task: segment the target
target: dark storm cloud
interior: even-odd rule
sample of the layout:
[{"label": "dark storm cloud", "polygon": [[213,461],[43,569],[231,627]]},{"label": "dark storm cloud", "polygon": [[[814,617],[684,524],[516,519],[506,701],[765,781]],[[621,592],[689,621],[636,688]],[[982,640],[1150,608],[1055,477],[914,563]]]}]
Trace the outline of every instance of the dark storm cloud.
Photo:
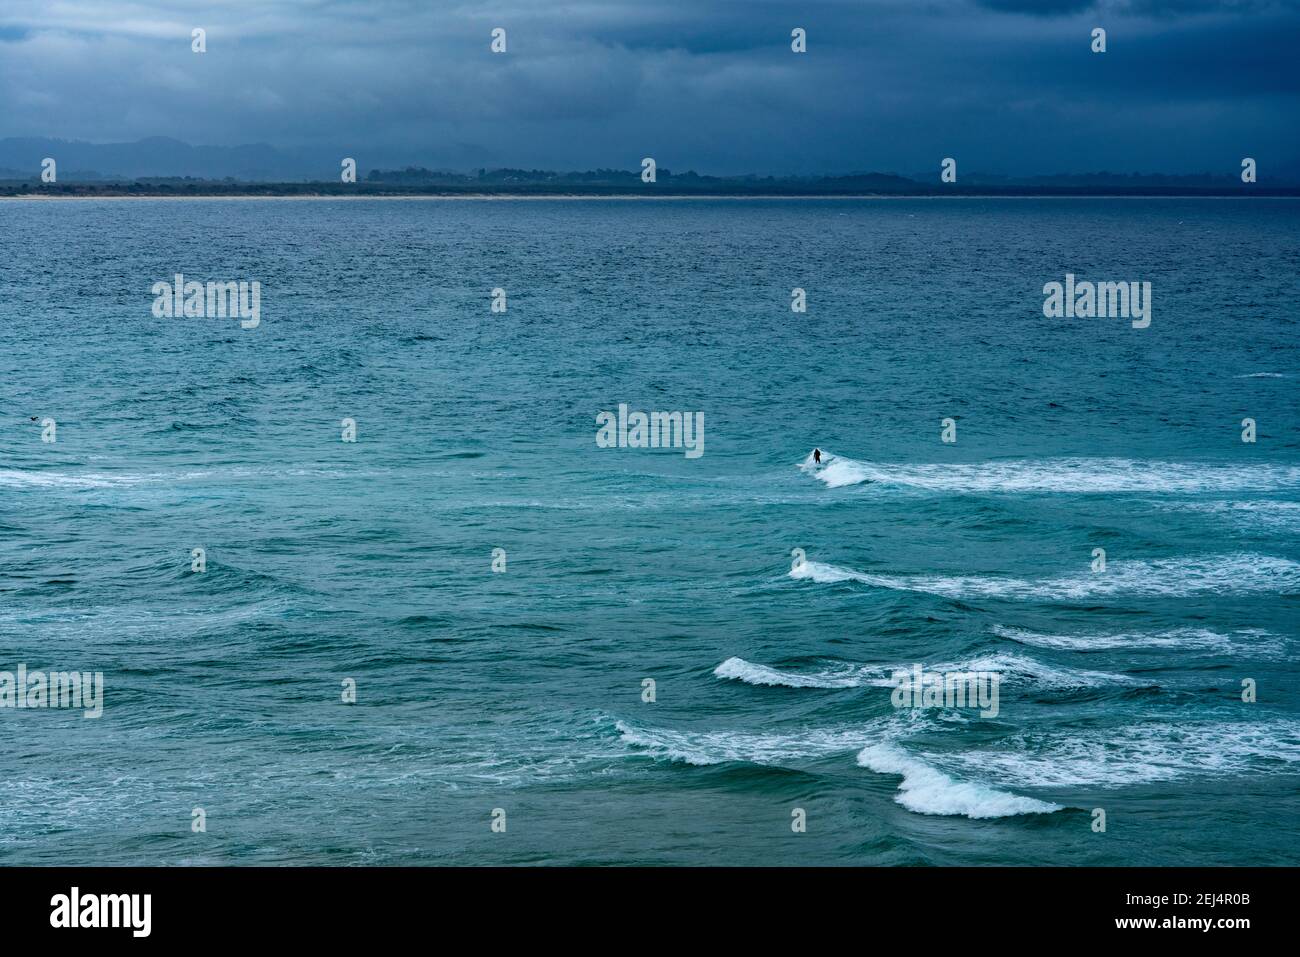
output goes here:
[{"label": "dark storm cloud", "polygon": [[[669,168],[718,172],[923,171],[954,155],[964,171],[1033,172],[1089,169],[1232,170],[1248,152],[1275,170],[1300,158],[1293,117],[1300,98],[1293,52],[1300,35],[1296,3],[1126,0],[1088,4],[1065,0],[886,0],[798,4],[682,0],[479,4],[412,0],[231,1],[215,5],[209,0],[6,0],[0,14],[0,135],[119,141],[162,135],[200,144],[266,143],[319,158],[322,170],[337,167],[337,156],[355,154],[363,167],[411,162],[434,166],[635,167],[648,154]],[[190,53],[190,30],[199,25],[208,32],[208,53]],[[509,53],[489,52],[490,30],[507,28]],[[1108,53],[1088,51],[1093,26],[1108,30]],[[807,29],[809,53],[790,52],[790,30]]]},{"label": "dark storm cloud", "polygon": [[1059,16],[1065,14],[1072,14],[1092,9],[1097,5],[1093,0],[980,0],[979,5],[993,11],[1027,14],[1037,16]]},{"label": "dark storm cloud", "polygon": [[1109,15],[1164,18],[1219,13],[1237,16],[1296,10],[1298,0],[974,0],[978,6],[993,11],[1044,17],[1056,17],[1090,11]]}]

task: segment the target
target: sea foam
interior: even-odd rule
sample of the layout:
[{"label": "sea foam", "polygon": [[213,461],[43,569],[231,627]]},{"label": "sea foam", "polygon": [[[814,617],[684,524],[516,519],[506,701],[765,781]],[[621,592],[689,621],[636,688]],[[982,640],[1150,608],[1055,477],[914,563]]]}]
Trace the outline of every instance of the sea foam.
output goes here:
[{"label": "sea foam", "polygon": [[889,738],[899,730],[888,719],[859,728],[813,729],[783,733],[751,733],[735,731],[692,732],[634,726],[621,720],[614,723],[623,743],[648,756],[698,766],[738,762],[777,767],[786,762],[858,751],[857,764],[880,773],[904,775],[896,801],[916,813],[988,818],[1057,811],[1061,806],[1000,791],[983,785],[956,780],[900,750]]},{"label": "sea foam", "polygon": [[1025,645],[1061,650],[1080,652],[1142,650],[1199,651],[1231,654],[1277,655],[1282,649],[1282,638],[1261,629],[1244,629],[1225,634],[1207,629],[1187,628],[1148,632],[1124,632],[1105,634],[1046,634],[1023,629],[997,625],[990,630],[999,637]]},{"label": "sea foam", "polygon": [[1118,727],[1090,728],[1081,726],[1049,731],[1025,731],[998,741],[995,748],[970,750],[941,756],[946,765],[983,775],[994,775],[1001,782],[1018,787],[1113,787],[1185,779],[1223,778],[1274,773],[1293,774],[1300,768],[1300,722],[1285,717],[1236,722],[1196,720],[1132,722]]},{"label": "sea foam", "polygon": [[811,758],[854,751],[873,738],[870,730],[862,728],[813,729],[787,732],[754,733],[739,731],[685,731],[637,726],[621,720],[614,725],[624,743],[652,756],[697,766],[705,766],[731,762],[744,762],[765,765],[778,765],[783,761]]},{"label": "sea foam", "polygon": [[1283,558],[1248,552],[1188,558],[1112,561],[1104,573],[1081,572],[1075,575],[1029,580],[995,576],[895,575],[870,574],[809,559],[791,568],[789,577],[821,583],[855,582],[874,587],[927,593],[948,598],[985,598],[1038,601],[1064,601],[1130,595],[1181,597],[1203,594],[1295,594],[1300,592],[1300,563]]},{"label": "sea foam", "polygon": [[[718,678],[738,681],[757,686],[776,686],[794,688],[838,689],[870,687],[891,688],[895,686],[894,675],[911,667],[912,662],[901,662],[895,665],[856,665],[847,662],[833,663],[829,667],[803,672],[783,671],[733,656],[717,666],[712,673]],[[1028,683],[1045,689],[1063,690],[1102,687],[1108,685],[1134,685],[1144,683],[1124,675],[1048,665],[1023,655],[995,653],[950,663],[920,662],[928,671],[950,673],[997,673],[1003,681]]]},{"label": "sea foam", "polygon": [[1266,491],[1300,488],[1300,467],[1284,465],[1187,463],[1117,458],[1068,458],[961,463],[883,464],[860,461],[827,453],[820,468],[807,459],[798,467],[832,488],[868,483],[938,492],[965,493],[1180,493]]}]

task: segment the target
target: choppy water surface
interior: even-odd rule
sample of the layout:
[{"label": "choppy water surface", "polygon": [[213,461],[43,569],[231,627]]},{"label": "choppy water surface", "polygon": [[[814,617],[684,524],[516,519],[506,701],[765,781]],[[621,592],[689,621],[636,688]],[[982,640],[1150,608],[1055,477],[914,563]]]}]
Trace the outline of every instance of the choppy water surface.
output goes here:
[{"label": "choppy water surface", "polygon": [[[1300,453],[1296,362],[1300,203],[1284,200],[967,200],[945,201],[441,202],[7,202],[0,205],[0,666],[104,672],[105,713],[0,709],[0,860],[9,863],[1300,864],[1300,627]],[[194,279],[261,281],[261,325],[246,331],[231,319],[154,319],[150,286],[179,272]],[[1153,283],[1153,322],[1044,318],[1042,285],[1065,275]],[[892,707],[892,674],[912,665],[1001,674],[1000,713]],[[618,407],[705,412],[705,452],[597,448],[595,415]],[[791,288],[807,289],[809,312],[791,313]],[[813,445],[834,456],[824,470],[807,466]],[[508,312],[489,311],[492,288],[507,290]],[[507,833],[490,832],[492,808],[507,810]],[[806,809],[807,834],[791,832],[791,809]],[[342,418],[357,420],[357,443],[340,441]],[[207,549],[207,571],[191,572],[191,548]],[[207,834],[190,832],[193,808],[207,811]],[[958,442],[939,441],[945,417],[957,421]],[[40,441],[44,417],[57,421],[57,443]],[[1240,441],[1245,417],[1257,420],[1258,442]],[[1107,833],[1092,833],[1092,809],[1106,809]],[[356,705],[339,700],[346,678],[357,681]],[[1257,682],[1258,702],[1241,702],[1244,678]]]}]

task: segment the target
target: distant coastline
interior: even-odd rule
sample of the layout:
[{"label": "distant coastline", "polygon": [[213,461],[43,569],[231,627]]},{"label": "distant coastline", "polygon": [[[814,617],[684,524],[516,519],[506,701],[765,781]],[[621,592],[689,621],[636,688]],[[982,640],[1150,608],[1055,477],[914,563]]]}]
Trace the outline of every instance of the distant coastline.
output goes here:
[{"label": "distant coastline", "polygon": [[723,189],[716,188],[686,189],[665,184],[630,190],[627,186],[553,187],[534,185],[459,188],[442,186],[398,187],[366,183],[350,184],[316,183],[187,183],[182,186],[146,183],[90,183],[42,184],[0,182],[0,199],[46,200],[91,199],[439,199],[620,200],[759,199],[782,200],[832,199],[1007,198],[1231,198],[1300,197],[1300,187],[1244,186],[1240,187],[1140,186],[1121,188],[1113,186],[990,186],[985,184],[929,186],[914,183],[909,188],[864,190],[771,188]]},{"label": "distant coastline", "polygon": [[1014,175],[969,171],[956,178],[937,169],[904,176],[894,172],[862,171],[810,175],[712,174],[650,166],[634,170],[607,168],[565,171],[506,167],[461,171],[414,166],[358,170],[353,160],[345,160],[337,174],[316,167],[302,174],[276,168],[240,169],[226,157],[177,143],[150,141],[116,147],[36,142],[16,151],[19,141],[0,140],[0,178],[0,198],[24,197],[95,198],[143,197],[220,198],[333,198],[710,199],[744,199],[989,197],[1117,197],[1300,196],[1300,180],[1284,171],[1262,184],[1250,172],[1124,173],[1107,171]]},{"label": "distant coastline", "polygon": [[71,192],[65,195],[40,192],[0,192],[0,202],[77,202],[81,200],[130,200],[138,199],[187,200],[293,200],[349,203],[358,200],[427,200],[431,202],[540,202],[563,203],[640,201],[654,203],[728,199],[746,203],[761,200],[802,202],[806,200],[981,199],[1300,199],[1300,188],[1256,191],[1216,192],[1212,191],[1130,192],[1100,191],[1066,192],[889,192],[849,194],[761,194],[739,195],[720,192],[611,192],[607,194],[528,194],[520,192],[412,192],[405,194],[386,194],[382,192],[362,192],[358,194],[325,194],[321,192],[150,192]]}]

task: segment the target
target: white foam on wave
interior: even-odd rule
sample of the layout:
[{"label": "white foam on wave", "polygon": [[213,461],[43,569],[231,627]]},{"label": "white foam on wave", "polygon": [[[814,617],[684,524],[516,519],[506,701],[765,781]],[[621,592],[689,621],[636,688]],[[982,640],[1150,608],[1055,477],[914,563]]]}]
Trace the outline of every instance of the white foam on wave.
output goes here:
[{"label": "white foam on wave", "polygon": [[992,598],[1016,600],[1076,600],[1121,595],[1184,597],[1202,594],[1294,594],[1300,592],[1300,563],[1288,559],[1252,553],[1234,553],[1225,555],[1145,561],[1121,560],[1109,562],[1106,572],[1032,580],[987,576],[905,576],[869,574],[821,562],[805,561],[791,568],[789,577],[823,583],[853,581],[870,586],[927,593],[949,598]]},{"label": "white foam on wave", "polygon": [[[910,757],[889,742],[901,731],[898,716],[856,728],[814,729],[785,733],[752,733],[729,731],[687,732],[633,726],[623,721],[614,722],[623,743],[651,756],[697,766],[737,762],[780,767],[786,761],[858,752],[858,763],[881,773],[899,773],[905,776],[896,801],[916,813],[987,818],[1057,811],[1060,806],[999,791],[982,785],[958,781]],[[902,719],[915,718],[913,711]]]},{"label": "white foam on wave", "polygon": [[934,665],[931,670],[949,672],[989,672],[1001,675],[1003,680],[1022,681],[1044,688],[1061,690],[1103,687],[1109,685],[1140,685],[1149,683],[1122,674],[1049,665],[1027,656],[1000,652],[981,656],[953,665]]},{"label": "white foam on wave", "polygon": [[902,779],[895,801],[909,810],[928,815],[963,816],[974,819],[987,819],[1027,814],[1050,813],[1061,810],[1062,806],[997,790],[980,784],[957,781],[892,744],[876,744],[863,749],[857,756],[857,764],[877,773],[901,775]]},{"label": "white foam on wave", "polygon": [[854,728],[813,729],[782,733],[715,731],[696,732],[634,727],[623,721],[615,722],[622,743],[641,755],[699,766],[738,762],[780,767],[793,760],[824,757],[857,750],[857,764],[871,771],[902,776],[896,802],[914,813],[989,818],[1062,810],[1060,805],[1012,793],[1009,789],[1094,787],[1111,788],[1193,779],[1232,779],[1247,775],[1300,773],[1300,721],[1286,717],[1243,721],[1149,721],[1109,727],[1080,726],[1021,732],[970,750],[938,752],[902,747],[900,738],[927,727],[924,712],[908,709]]},{"label": "white foam on wave", "polygon": [[1300,529],[1300,501],[1247,499],[1245,500],[1185,501],[1180,502],[1154,501],[1151,506],[1164,510],[1182,512],[1195,512],[1223,518],[1253,531],[1287,533]]},{"label": "white foam on wave", "polygon": [[87,490],[131,487],[175,483],[206,479],[241,479],[250,478],[265,480],[287,477],[345,477],[357,475],[344,470],[306,467],[261,469],[244,467],[233,467],[219,470],[207,469],[183,469],[172,471],[138,472],[95,472],[75,473],[37,470],[0,469],[0,487],[63,488]]},{"label": "white foam on wave", "polygon": [[854,751],[872,739],[872,730],[864,728],[813,729],[794,732],[770,733],[753,733],[737,731],[677,731],[659,728],[637,727],[620,720],[614,723],[622,742],[654,756],[697,766],[705,766],[731,762],[777,765],[786,760],[811,758]]},{"label": "white foam on wave", "polygon": [[1067,458],[966,463],[881,464],[828,455],[825,464],[818,468],[808,458],[799,467],[831,488],[870,483],[938,492],[969,493],[1074,493],[1078,494],[1143,492],[1176,493],[1259,491],[1300,488],[1300,466],[1260,464],[1235,464],[1187,463],[1115,458]]},{"label": "white foam on wave", "polygon": [[[1134,685],[1143,683],[1120,674],[1052,666],[1023,655],[998,653],[982,655],[956,663],[920,663],[929,673],[965,674],[978,672],[998,674],[1003,681],[1023,682],[1046,688],[1059,690],[1098,687],[1109,685]],[[811,672],[788,672],[733,657],[721,663],[712,673],[720,679],[737,680],[751,685],[799,688],[835,689],[871,687],[893,688],[897,685],[893,677],[900,671],[909,671],[912,662],[888,666],[863,666],[841,663],[833,667]]]},{"label": "white foam on wave", "polygon": [[97,644],[165,637],[173,640],[201,630],[227,629],[244,622],[281,614],[291,606],[285,598],[260,598],[253,604],[238,605],[227,609],[218,608],[181,609],[170,607],[164,611],[133,607],[112,608],[0,611],[0,630],[18,627],[42,640],[82,637],[93,632]]},{"label": "white foam on wave", "polygon": [[1184,628],[1155,632],[1133,632],[1102,634],[1060,635],[1040,633],[999,625],[991,629],[994,635],[1022,644],[1052,649],[1083,652],[1140,649],[1205,651],[1227,654],[1253,653],[1259,655],[1274,655],[1281,651],[1283,642],[1280,637],[1260,629],[1244,629],[1225,634],[1206,629]]},{"label": "white foam on wave", "polygon": [[869,464],[823,452],[823,460],[820,465],[814,462],[811,454],[799,465],[800,469],[821,481],[829,487],[834,488],[881,480],[881,473]]},{"label": "white foam on wave", "polygon": [[879,680],[879,676],[873,675],[874,669],[860,668],[846,663],[842,668],[806,673],[784,672],[767,666],[753,663],[738,657],[731,657],[719,664],[713,672],[717,678],[735,680],[758,686],[780,686],[794,688],[811,688],[832,689],[855,688],[873,684]]},{"label": "white foam on wave", "polygon": [[1285,374],[1270,372],[1257,372],[1255,373],[1247,374],[1235,376],[1234,378],[1239,379],[1268,378],[1285,378]]},{"label": "white foam on wave", "polygon": [[90,473],[76,475],[56,472],[30,471],[11,469],[0,469],[0,486],[15,487],[58,487],[81,488],[105,488],[132,483],[111,475]]},{"label": "white foam on wave", "polygon": [[997,742],[993,748],[926,756],[954,769],[993,776],[1012,787],[1048,787],[1081,786],[1116,787],[1197,777],[1231,777],[1244,774],[1295,773],[1300,770],[1300,720],[1276,718],[1236,722],[1158,721],[1108,728],[1074,728],[1041,732],[1026,731]]}]

